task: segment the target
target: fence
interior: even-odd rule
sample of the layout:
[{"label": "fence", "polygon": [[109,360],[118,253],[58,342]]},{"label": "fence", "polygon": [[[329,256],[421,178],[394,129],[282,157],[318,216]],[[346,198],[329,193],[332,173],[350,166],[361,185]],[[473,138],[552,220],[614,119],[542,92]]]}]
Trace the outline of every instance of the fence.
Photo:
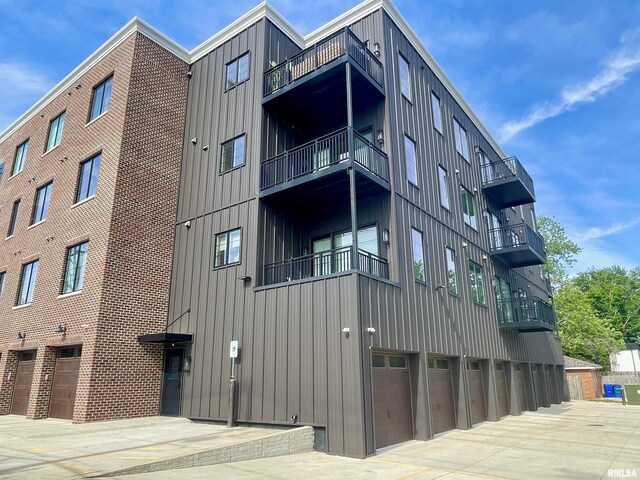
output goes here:
[{"label": "fence", "polygon": [[584,400],[584,393],[583,389],[582,380],[580,377],[572,376],[567,376],[566,379],[567,379],[570,395],[571,400]]},{"label": "fence", "polygon": [[640,372],[635,373],[633,372],[618,372],[603,376],[602,381],[603,384],[625,385],[630,384],[640,384]]}]

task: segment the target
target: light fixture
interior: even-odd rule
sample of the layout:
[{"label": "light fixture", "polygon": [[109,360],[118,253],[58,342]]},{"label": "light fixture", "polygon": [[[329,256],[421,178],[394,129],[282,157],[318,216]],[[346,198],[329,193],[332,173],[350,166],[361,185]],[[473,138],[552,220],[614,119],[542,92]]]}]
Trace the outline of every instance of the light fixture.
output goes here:
[{"label": "light fixture", "polygon": [[459,169],[455,169],[455,173],[456,175],[460,173]]},{"label": "light fixture", "polygon": [[462,245],[463,248],[467,248],[467,246],[468,246],[466,242],[463,242]]},{"label": "light fixture", "polygon": [[481,148],[480,147],[476,145],[474,148],[475,153],[479,153],[481,152]]},{"label": "light fixture", "polygon": [[373,52],[376,57],[380,57],[380,45],[378,42],[374,42],[373,47]]},{"label": "light fixture", "polygon": [[188,78],[191,78],[193,75],[193,73],[190,69],[186,74]]},{"label": "light fixture", "polygon": [[241,280],[246,283],[251,281],[251,276],[245,275],[238,277],[238,280]]},{"label": "light fixture", "polygon": [[367,330],[368,333],[372,335],[373,334],[376,332],[376,329],[372,327],[368,327]]},{"label": "light fixture", "polygon": [[376,139],[381,145],[384,144],[384,133],[382,129],[378,129],[376,132]]},{"label": "light fixture", "polygon": [[191,139],[191,143],[195,145],[196,143],[197,145],[197,138],[195,137]]},{"label": "light fixture", "polygon": [[191,368],[192,358],[189,356],[187,356],[186,358],[185,356],[183,368],[184,372],[190,372]]},{"label": "light fixture", "polygon": [[482,256],[483,260],[484,260],[486,261],[488,257],[486,256],[488,255],[484,254]]},{"label": "light fixture", "polygon": [[66,325],[60,324],[54,329],[54,333],[61,334],[66,334],[66,329],[67,331]]},{"label": "light fixture", "polygon": [[188,230],[191,226],[191,221],[187,221],[183,224]]},{"label": "light fixture", "polygon": [[445,285],[437,285],[435,288],[436,291],[443,289],[447,288],[446,287]]},{"label": "light fixture", "polygon": [[348,339],[350,335],[350,329],[349,327],[345,327],[342,329],[342,333],[346,336],[344,337]]},{"label": "light fixture", "polygon": [[207,145],[206,145],[201,149],[204,151],[208,151],[209,147],[208,143]]},{"label": "light fixture", "polygon": [[16,340],[24,341],[26,337],[26,333],[22,331],[18,331],[16,335]]},{"label": "light fixture", "polygon": [[389,245],[390,241],[389,233],[388,229],[383,229],[382,234],[382,240],[385,245]]}]

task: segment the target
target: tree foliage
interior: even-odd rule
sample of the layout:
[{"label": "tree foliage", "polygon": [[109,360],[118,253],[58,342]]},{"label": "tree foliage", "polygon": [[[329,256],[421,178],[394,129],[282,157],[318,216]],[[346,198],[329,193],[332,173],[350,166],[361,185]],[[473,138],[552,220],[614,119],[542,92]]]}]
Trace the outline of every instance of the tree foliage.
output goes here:
[{"label": "tree foliage", "polygon": [[564,228],[556,220],[543,216],[539,216],[537,223],[538,229],[544,239],[547,256],[547,261],[545,269],[555,291],[566,281],[567,277],[566,269],[576,262],[576,256],[583,250],[577,244],[568,238]]}]

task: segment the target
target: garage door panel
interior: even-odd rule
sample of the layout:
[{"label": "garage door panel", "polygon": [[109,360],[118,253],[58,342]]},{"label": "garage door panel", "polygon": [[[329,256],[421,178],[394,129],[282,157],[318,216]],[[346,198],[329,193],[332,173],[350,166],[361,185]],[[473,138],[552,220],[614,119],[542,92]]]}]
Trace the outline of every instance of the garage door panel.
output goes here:
[{"label": "garage door panel", "polygon": [[432,428],[434,434],[451,430],[456,428],[455,408],[451,370],[443,370],[429,369],[429,395],[431,407]]},{"label": "garage door panel", "polygon": [[526,391],[524,371],[521,369],[515,371],[516,375],[515,375],[517,386],[517,390],[520,406],[520,412],[527,410]]},{"label": "garage door panel", "polygon": [[505,416],[509,414],[508,389],[507,390],[506,374],[503,366],[496,368],[496,385],[498,400],[498,404],[499,414],[501,417]]},{"label": "garage door panel", "polygon": [[72,419],[75,400],[80,363],[81,359],[79,357],[80,352],[78,348],[65,349],[64,355],[71,353],[72,357],[61,358],[59,353],[56,363],[49,408],[49,416],[53,418]]},{"label": "garage door panel", "polygon": [[376,438],[376,448],[379,448],[399,443],[413,438],[413,425],[410,380],[410,374],[408,369],[392,368],[388,367],[389,363],[387,358],[386,367],[374,367],[373,372],[374,407]]},{"label": "garage door panel", "polygon": [[487,420],[486,406],[485,401],[483,382],[482,374],[481,370],[468,370],[468,375],[471,403],[472,423],[474,424],[482,422]]},{"label": "garage door panel", "polygon": [[26,415],[28,406],[34,370],[35,364],[35,352],[25,352],[20,354],[14,384],[14,388],[10,410],[10,414],[21,415]]}]

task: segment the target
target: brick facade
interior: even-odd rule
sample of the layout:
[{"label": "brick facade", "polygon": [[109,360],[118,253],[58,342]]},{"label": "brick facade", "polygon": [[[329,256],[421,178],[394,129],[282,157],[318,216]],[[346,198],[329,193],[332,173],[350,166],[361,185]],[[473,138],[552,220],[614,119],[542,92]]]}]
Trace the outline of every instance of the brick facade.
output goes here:
[{"label": "brick facade", "polygon": [[[140,33],[132,33],[0,144],[0,162],[6,163],[0,187],[0,272],[7,271],[0,303],[0,415],[9,413],[19,350],[37,350],[27,418],[47,418],[57,350],[60,345],[83,345],[73,418],[77,422],[158,414],[162,364],[162,348],[139,345],[136,335],[157,331],[166,326],[173,237],[188,83],[186,73],[189,66]],[[89,247],[82,292],[61,295],[67,248],[88,239]],[[80,164],[99,152],[102,156],[96,196],[75,204]],[[39,258],[39,270],[31,305],[16,307],[22,264]],[[108,112],[88,122],[94,86],[113,74],[113,87]],[[53,180],[48,216],[43,222],[30,226],[36,189]],[[44,153],[50,121],[65,110],[65,125],[60,145]],[[29,144],[24,171],[10,176],[16,147],[28,138]],[[15,235],[5,239],[14,200],[22,199]],[[66,325],[66,334],[53,333],[58,324]],[[16,340],[17,331],[26,333],[23,341]]]},{"label": "brick facade", "polygon": [[595,370],[567,370],[565,374],[569,377],[576,377],[580,378],[582,382],[583,394],[585,400],[595,400],[602,396],[602,384],[601,375]]}]

